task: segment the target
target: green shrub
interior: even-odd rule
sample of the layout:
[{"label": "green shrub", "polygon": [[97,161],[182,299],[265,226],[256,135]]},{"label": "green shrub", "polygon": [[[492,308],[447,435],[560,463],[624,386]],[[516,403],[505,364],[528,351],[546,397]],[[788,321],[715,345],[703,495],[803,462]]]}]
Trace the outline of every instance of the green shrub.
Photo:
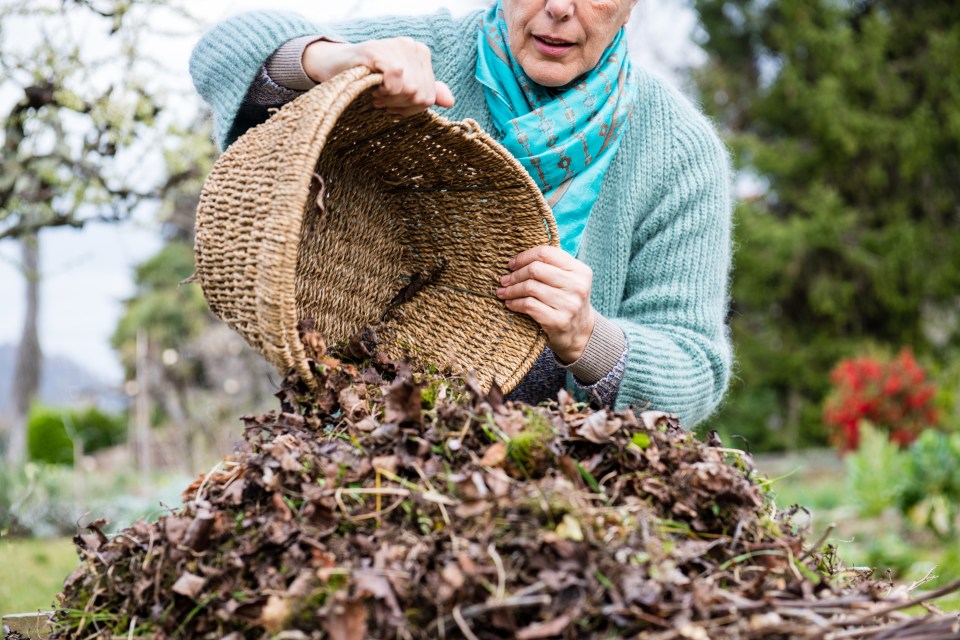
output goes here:
[{"label": "green shrub", "polygon": [[870,422],[862,421],[858,428],[859,448],[844,458],[848,482],[853,497],[862,516],[867,517],[879,516],[885,509],[897,506],[903,487],[903,479],[907,456],[896,444],[889,439],[887,432],[876,429]]},{"label": "green shrub", "polygon": [[945,434],[941,432],[927,431],[912,446],[906,459],[898,506],[914,522],[928,528],[941,538],[952,539],[957,532],[960,516],[960,433]]},{"label": "green shrub", "polygon": [[121,416],[107,414],[93,407],[85,409],[62,409],[35,405],[28,416],[27,435],[28,452],[31,460],[53,464],[72,464],[74,460],[74,438],[79,439],[84,451],[88,453],[112,446],[123,441],[126,431],[125,419]]},{"label": "green shrub", "polygon": [[930,531],[942,539],[952,539],[960,529],[960,434],[927,430],[907,449],[900,449],[883,434],[864,422],[860,432],[860,449],[845,458],[848,482],[862,517],[877,516],[887,508],[896,507],[913,525]]},{"label": "green shrub", "polygon": [[30,459],[34,461],[55,464],[72,464],[74,455],[74,445],[65,425],[62,412],[49,408],[43,408],[34,406],[28,417],[27,436],[28,451]]}]

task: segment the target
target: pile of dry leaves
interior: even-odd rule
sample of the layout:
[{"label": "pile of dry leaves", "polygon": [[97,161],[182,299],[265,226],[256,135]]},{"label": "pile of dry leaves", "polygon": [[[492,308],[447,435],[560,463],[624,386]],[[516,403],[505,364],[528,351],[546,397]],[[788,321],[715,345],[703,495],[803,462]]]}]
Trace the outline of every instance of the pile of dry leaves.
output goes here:
[{"label": "pile of dry leaves", "polygon": [[958,619],[935,611],[911,618],[899,612],[914,603],[904,589],[843,566],[821,539],[810,546],[786,513],[777,513],[746,453],[699,441],[665,414],[593,411],[564,394],[553,405],[534,407],[504,403],[496,389],[486,395],[473,382],[391,361],[375,352],[375,337],[369,330],[329,357],[318,335],[303,335],[316,349],[317,393],[290,374],[278,395],[280,412],[245,418],[244,446],[184,491],[184,507],[154,523],[141,522],[109,538],[97,522],[76,539],[82,563],[66,581],[55,637],[326,638],[614,638],[644,633],[645,638],[957,638]]}]

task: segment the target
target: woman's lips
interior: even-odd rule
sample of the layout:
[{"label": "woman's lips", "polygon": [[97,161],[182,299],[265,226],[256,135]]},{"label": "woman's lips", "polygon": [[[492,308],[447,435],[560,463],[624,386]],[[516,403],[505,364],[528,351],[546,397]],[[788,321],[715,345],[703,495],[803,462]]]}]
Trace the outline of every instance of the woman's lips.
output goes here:
[{"label": "woman's lips", "polygon": [[551,57],[558,57],[562,56],[574,46],[572,43],[554,39],[545,39],[539,36],[534,35],[533,37],[536,49],[543,55]]}]

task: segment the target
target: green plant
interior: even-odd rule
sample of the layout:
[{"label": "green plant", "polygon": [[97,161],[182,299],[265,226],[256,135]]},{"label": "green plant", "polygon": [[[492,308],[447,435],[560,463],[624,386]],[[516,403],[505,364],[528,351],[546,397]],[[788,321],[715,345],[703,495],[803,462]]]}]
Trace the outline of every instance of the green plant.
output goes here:
[{"label": "green plant", "polygon": [[66,409],[34,405],[28,417],[27,434],[28,453],[31,460],[53,464],[72,464],[74,460],[75,443],[81,445],[84,452],[88,453],[109,447],[122,442],[126,432],[125,420],[122,416],[107,414],[94,407],[83,409]]},{"label": "green plant", "polygon": [[947,434],[928,430],[914,444],[905,458],[902,485],[898,498],[898,506],[913,522],[927,528],[943,539],[953,539],[960,528],[960,461],[960,433]]},{"label": "green plant", "polygon": [[909,524],[932,533],[943,540],[953,540],[960,528],[960,433],[948,434],[928,429],[908,449],[901,449],[884,435],[865,422],[861,427],[861,444],[859,449],[845,458],[848,484],[862,517],[874,517],[891,507],[897,507]]},{"label": "green plant", "polygon": [[880,515],[884,510],[897,505],[902,487],[904,472],[907,463],[906,456],[896,444],[892,443],[884,432],[880,432],[869,423],[865,422],[860,425],[860,447],[844,459],[850,492],[862,516],[871,517]]}]

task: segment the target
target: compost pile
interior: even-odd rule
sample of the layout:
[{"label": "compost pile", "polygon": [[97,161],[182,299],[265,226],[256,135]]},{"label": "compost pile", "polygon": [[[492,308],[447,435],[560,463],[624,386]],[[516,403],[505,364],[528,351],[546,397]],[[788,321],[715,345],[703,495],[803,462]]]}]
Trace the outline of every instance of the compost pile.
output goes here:
[{"label": "compost pile", "polygon": [[75,539],[83,562],[64,584],[55,637],[323,638],[353,640],[368,638],[613,638],[642,634],[647,638],[957,638],[958,617],[941,614],[930,604],[926,615],[910,617],[900,611],[916,602],[903,588],[843,566],[822,539],[810,544],[794,522],[795,511],[777,512],[747,454],[722,447],[715,435],[702,443],[667,414],[595,411],[562,392],[556,403],[535,407],[505,403],[497,388],[485,394],[474,381],[390,360],[376,352],[376,335],[369,329],[329,352],[307,322],[302,339],[313,349],[317,390],[290,373],[278,394],[280,412],[245,417],[244,445],[184,491],[184,505],[153,523],[140,522],[109,538],[98,521]]}]

